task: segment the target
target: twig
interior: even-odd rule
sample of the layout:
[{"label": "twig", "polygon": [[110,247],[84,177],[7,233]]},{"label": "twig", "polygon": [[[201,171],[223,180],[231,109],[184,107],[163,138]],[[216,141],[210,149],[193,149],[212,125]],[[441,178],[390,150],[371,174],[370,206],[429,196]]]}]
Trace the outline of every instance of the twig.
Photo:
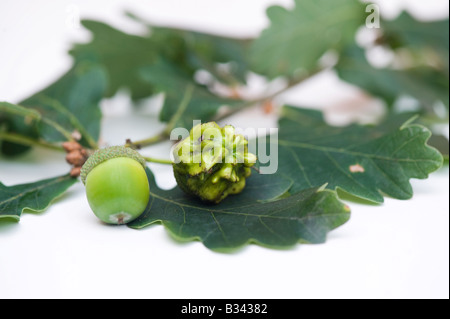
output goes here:
[{"label": "twig", "polygon": [[42,141],[25,136],[18,134],[14,133],[10,133],[0,132],[0,141],[6,141],[23,145],[30,146],[38,146],[43,147],[49,149],[65,152],[64,148],[61,146]]},{"label": "twig", "polygon": [[77,117],[72,113],[57,100],[46,96],[40,96],[39,99],[42,102],[68,117],[69,120],[72,126],[81,133],[82,137],[84,137],[92,149],[97,149],[98,145],[94,138],[90,134],[85,128],[83,124],[81,124]]},{"label": "twig", "polygon": [[143,156],[143,157],[147,162],[163,164],[172,165],[172,161],[168,160],[161,159],[157,159],[149,157],[147,157]]},{"label": "twig", "polygon": [[[176,124],[178,120],[183,114],[189,104],[195,87],[193,85],[189,85],[186,89],[182,100],[176,112],[166,127],[161,133],[146,139],[135,141],[127,140],[125,146],[137,149],[147,146],[153,145],[166,140],[170,137],[170,133]],[[215,121],[220,121],[228,117],[245,109],[272,99],[277,96],[317,74],[325,69],[319,68],[306,75],[297,79],[291,79],[286,87],[268,96],[249,101],[245,101],[238,107],[231,109],[227,112],[213,119]]]},{"label": "twig", "polygon": [[183,97],[176,112],[172,117],[164,130],[160,133],[156,135],[149,138],[137,141],[131,141],[129,138],[126,142],[125,146],[136,149],[140,149],[143,147],[152,145],[163,141],[169,138],[171,132],[175,127],[179,119],[183,114],[189,104],[190,100],[191,100],[194,89],[194,85],[188,85],[186,89]]},{"label": "twig", "polygon": [[270,100],[294,87],[324,70],[325,69],[319,68],[308,74],[297,79],[291,79],[286,87],[281,89],[276,92],[265,97],[259,98],[254,100],[246,101],[241,105],[239,107],[233,108],[226,112],[215,118],[214,117],[214,121],[220,121],[245,109]]},{"label": "twig", "polygon": [[49,119],[45,117],[43,117],[42,116],[41,121],[52,127],[64,136],[67,140],[68,141],[73,141],[75,140],[71,132],[68,131],[60,125],[54,121]]},{"label": "twig", "polygon": [[154,136],[144,139],[136,141],[132,141],[129,139],[127,139],[125,146],[128,147],[135,149],[140,149],[144,147],[153,145],[166,140],[170,137],[169,136],[165,131],[167,130],[165,130]]},{"label": "twig", "polygon": [[180,117],[182,116],[190,102],[192,98],[192,96],[194,89],[194,85],[188,85],[186,89],[183,97],[181,101],[175,114],[173,115],[164,131],[168,137],[169,136],[170,136],[171,131],[174,129]]}]

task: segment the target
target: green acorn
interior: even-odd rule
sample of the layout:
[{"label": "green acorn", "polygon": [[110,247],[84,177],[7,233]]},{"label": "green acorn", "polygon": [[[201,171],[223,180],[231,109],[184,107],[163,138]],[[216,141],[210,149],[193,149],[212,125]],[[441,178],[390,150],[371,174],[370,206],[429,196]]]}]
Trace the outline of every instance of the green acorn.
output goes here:
[{"label": "green acorn", "polygon": [[251,176],[251,168],[256,161],[256,156],[248,152],[248,142],[243,135],[235,135],[235,129],[232,125],[227,125],[222,128],[214,122],[196,125],[191,131],[189,136],[177,144],[173,151],[174,162],[173,167],[175,177],[178,184],[182,190],[189,194],[197,196],[206,202],[218,203],[231,194],[238,194],[244,189],[247,177]]},{"label": "green acorn", "polygon": [[82,181],[86,187],[86,193],[89,204],[95,215],[101,220],[106,223],[113,224],[125,224],[135,219],[143,213],[149,200],[150,194],[148,179],[145,170],[146,166],[146,162],[142,156],[135,150],[122,146],[114,146],[108,148],[100,149],[90,156],[82,168],[80,176]]}]

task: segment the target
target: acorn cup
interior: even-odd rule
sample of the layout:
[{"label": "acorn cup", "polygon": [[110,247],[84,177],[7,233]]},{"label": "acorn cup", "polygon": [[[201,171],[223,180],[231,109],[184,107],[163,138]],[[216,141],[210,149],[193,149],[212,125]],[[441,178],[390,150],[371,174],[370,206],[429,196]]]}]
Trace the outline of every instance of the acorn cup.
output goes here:
[{"label": "acorn cup", "polygon": [[248,142],[243,135],[235,135],[235,129],[232,125],[227,125],[222,128],[214,122],[210,122],[197,125],[191,129],[190,136],[179,142],[173,149],[173,169],[176,180],[181,189],[187,193],[198,197],[204,201],[218,204],[230,194],[238,194],[244,189],[246,182],[246,178],[251,175],[251,167],[255,164],[257,157],[253,154],[248,152]]},{"label": "acorn cup", "polygon": [[145,170],[146,166],[146,161],[138,152],[130,148],[122,146],[113,146],[96,151],[93,155],[91,155],[81,169],[81,179],[86,187],[86,193],[89,204],[95,215],[101,220],[106,223],[113,224],[125,224],[139,217],[144,211],[149,201],[150,196],[150,192],[148,180]]}]

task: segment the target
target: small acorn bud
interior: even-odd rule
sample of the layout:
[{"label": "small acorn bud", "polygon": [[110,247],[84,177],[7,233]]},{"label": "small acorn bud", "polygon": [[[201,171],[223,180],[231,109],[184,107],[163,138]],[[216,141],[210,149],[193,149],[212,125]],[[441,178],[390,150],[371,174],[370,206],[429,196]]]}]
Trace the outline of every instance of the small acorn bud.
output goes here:
[{"label": "small acorn bud", "polygon": [[70,141],[62,143],[62,145],[66,152],[71,152],[75,150],[81,150],[82,148],[82,146],[77,142],[73,141]]},{"label": "small acorn bud", "polygon": [[66,161],[70,164],[74,165],[75,166],[82,166],[85,162],[87,157],[86,156],[86,152],[84,152],[85,155],[82,154],[84,153],[80,150],[75,150],[73,151],[72,151],[66,155]]},{"label": "small acorn bud", "polygon": [[218,203],[231,194],[238,194],[244,189],[246,178],[251,175],[251,168],[257,160],[256,156],[248,152],[248,141],[241,135],[235,133],[235,129],[232,125],[227,125],[222,128],[214,122],[207,123],[195,126],[190,132],[190,136],[178,143],[174,149],[173,153],[174,159],[173,169],[176,180],[181,189],[187,193],[197,196],[203,200],[214,203]]},{"label": "small acorn bud", "polygon": [[76,177],[80,176],[81,170],[81,166],[76,166],[72,168],[70,172],[70,176],[75,177]]},{"label": "small acorn bud", "polygon": [[86,193],[89,204],[95,215],[101,220],[106,223],[115,224],[125,224],[135,219],[143,213],[148,203],[150,195],[149,184],[145,170],[146,163],[143,157],[135,150],[121,146],[115,146],[99,150],[92,154],[81,169],[81,179],[86,187]]}]

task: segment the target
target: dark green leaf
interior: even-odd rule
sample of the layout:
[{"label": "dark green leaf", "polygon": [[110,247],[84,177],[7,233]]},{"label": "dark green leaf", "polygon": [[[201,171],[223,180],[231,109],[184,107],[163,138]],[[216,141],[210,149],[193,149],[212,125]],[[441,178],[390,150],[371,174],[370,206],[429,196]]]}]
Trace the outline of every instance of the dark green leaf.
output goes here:
[{"label": "dark green leaf", "polygon": [[414,178],[424,179],[432,172],[441,167],[443,159],[440,153],[426,144],[431,135],[430,131],[423,126],[405,123],[400,127],[393,128],[392,123],[372,127],[368,126],[352,125],[345,127],[332,127],[325,123],[320,112],[289,107],[285,107],[280,123],[278,143],[279,151],[278,172],[289,176],[295,181],[290,193],[299,192],[312,187],[316,187],[327,183],[327,188],[332,189],[340,188],[353,195],[375,202],[383,202],[383,194],[400,199],[409,199],[413,194],[409,179]]},{"label": "dark green leaf", "polygon": [[[143,66],[155,64],[160,57],[191,78],[198,69],[206,69],[219,80],[228,84],[236,84],[236,82],[244,82],[247,71],[246,53],[248,41],[177,29],[152,26],[133,15],[128,15],[148,26],[150,35],[146,36],[138,36],[125,33],[101,22],[83,19],[82,24],[93,33],[93,38],[91,42],[84,44],[78,44],[69,52],[75,57],[76,61],[92,61],[105,67],[108,72],[110,83],[105,96],[109,97],[113,95],[121,88],[128,88],[133,99],[145,98],[155,93],[154,87],[140,77],[139,70]],[[223,72],[217,67],[217,63],[230,63],[230,72]]]},{"label": "dark green leaf", "polygon": [[265,175],[256,173],[253,173],[252,177],[248,180],[244,192],[239,195],[239,197],[234,197],[239,205],[239,201],[249,201],[266,202],[275,201],[281,198],[287,197],[290,195],[289,192],[294,182],[291,178],[282,174],[269,174]]},{"label": "dark green leaf", "polygon": [[[37,123],[41,120],[41,116],[38,112],[13,104],[6,102],[0,102],[0,135],[3,133],[20,132],[25,135],[32,138],[38,137]],[[7,156],[14,156],[28,151],[30,147],[25,145],[21,145],[3,140],[1,136],[0,137],[0,153]]]},{"label": "dark green leaf", "polygon": [[[349,209],[338,200],[334,192],[326,190],[310,189],[292,196],[275,201],[261,203],[261,196],[270,184],[272,189],[276,189],[279,195],[285,194],[287,184],[283,183],[283,187],[273,181],[276,176],[264,175],[255,175],[249,178],[247,187],[241,194],[232,196],[218,205],[208,205],[189,197],[178,188],[169,191],[165,191],[158,188],[151,172],[147,170],[151,188],[151,201],[146,211],[136,220],[128,225],[133,228],[141,228],[160,221],[174,237],[183,240],[201,240],[206,247],[216,250],[229,250],[251,243],[272,247],[282,247],[291,246],[299,242],[310,243],[324,243],[328,232],[345,223],[350,217]],[[273,192],[269,197],[273,198]]]},{"label": "dark green leaf", "polygon": [[40,212],[46,209],[54,199],[61,195],[78,180],[68,175],[43,180],[33,183],[12,186],[8,187],[0,183],[0,218],[10,217],[19,220],[24,210],[30,210],[36,212]]},{"label": "dark green leaf", "polygon": [[[87,146],[93,147],[100,135],[100,128],[101,112],[99,103],[103,96],[106,86],[106,75],[103,69],[97,65],[90,63],[80,63],[53,84],[20,103],[22,105],[37,111],[44,117],[53,121],[70,133],[77,131],[83,136],[81,143]],[[54,126],[43,123],[39,128],[40,137],[50,142],[66,141],[67,137],[63,136],[60,131],[56,130]]]},{"label": "dark green leaf", "polygon": [[[60,146],[45,141],[39,138],[38,127],[41,124],[51,124],[60,131],[65,132],[64,129],[57,124],[46,118],[42,117],[40,113],[34,110],[25,108],[26,107],[5,102],[0,102],[0,118],[5,118],[5,121],[0,121],[0,149],[3,154],[7,156],[13,156],[26,151],[32,146],[38,145],[57,150],[61,150]],[[67,135],[70,139],[70,134],[68,131]]]},{"label": "dark green leaf", "polygon": [[155,64],[142,68],[141,73],[143,78],[147,81],[154,87],[165,93],[165,102],[160,114],[161,121],[167,122],[171,122],[171,127],[182,127],[190,129],[193,124],[193,120],[200,120],[204,122],[211,120],[216,114],[220,107],[225,105],[232,106],[238,103],[238,101],[220,97],[210,92],[208,88],[197,84],[193,80],[193,78],[165,60],[161,59]]},{"label": "dark green leaf", "polygon": [[[209,72],[219,81],[231,86],[241,83],[246,83],[246,78],[249,71],[248,59],[247,55],[248,47],[251,42],[250,40],[235,39],[195,32],[184,31],[184,38],[187,43],[188,48],[187,53],[187,61],[191,67],[196,70],[203,69]],[[225,70],[218,67],[218,63],[229,64],[227,69]]]},{"label": "dark green leaf", "polygon": [[366,13],[362,4],[355,0],[336,0],[332,1],[320,0],[312,1],[296,0],[294,9],[290,11],[279,6],[270,7],[267,11],[270,22],[270,26],[262,32],[261,36],[253,43],[250,54],[253,69],[257,72],[272,78],[279,76],[294,76],[298,70],[305,70],[312,71],[317,68],[319,59],[328,51],[334,49],[338,50],[353,41],[357,30],[364,22]]},{"label": "dark green leaf", "polygon": [[381,24],[382,28],[384,42],[390,45],[395,49],[401,47],[410,49],[416,51],[423,55],[429,55],[431,49],[440,59],[438,63],[442,66],[442,71],[445,71],[448,77],[449,45],[449,19],[434,21],[421,21],[414,18],[406,12],[402,12],[395,20],[383,20]]},{"label": "dark green leaf", "polygon": [[444,74],[429,67],[423,66],[410,69],[398,70],[387,68],[376,68],[369,64],[365,56],[364,50],[356,46],[350,46],[343,54],[336,68],[337,72],[341,79],[357,86],[371,94],[385,100],[390,107],[401,95],[412,97],[418,100],[423,107],[429,112],[433,112],[433,107],[437,102],[441,102],[448,107],[449,103],[448,87],[449,85],[448,79]]},{"label": "dark green leaf", "polygon": [[101,22],[89,20],[83,20],[81,24],[92,32],[93,38],[91,42],[84,44],[77,44],[69,53],[78,61],[91,61],[104,66],[108,73],[109,79],[109,84],[105,96],[110,97],[114,95],[119,88],[128,88],[133,99],[137,99],[147,97],[153,94],[152,88],[140,78],[138,71],[141,66],[154,62],[158,55],[157,49],[153,41],[148,38],[125,33]]},{"label": "dark green leaf", "polygon": [[433,134],[428,142],[429,145],[437,149],[444,156],[448,158],[449,156],[449,141],[447,137],[443,135],[435,134]]},{"label": "dark green leaf", "polygon": [[1,154],[9,157],[13,157],[24,153],[30,150],[32,146],[18,144],[16,143],[11,142],[2,140],[0,140],[0,150]]},{"label": "dark green leaf", "polygon": [[[86,147],[95,148],[100,134],[101,111],[99,105],[106,87],[106,77],[104,71],[100,66],[85,62],[78,64],[53,84],[23,101],[18,105],[11,104],[4,102],[0,114],[3,119],[2,130],[7,133],[18,134],[36,140],[42,139],[50,143],[66,141],[72,138],[73,133],[78,132],[81,136],[80,143]],[[1,146],[2,153],[9,156],[18,155],[29,149],[29,147],[10,142],[4,142]]]},{"label": "dark green leaf", "polygon": [[[150,31],[152,40],[155,44],[159,51],[159,55],[179,68],[191,76],[198,70],[202,69],[207,71],[215,77],[215,79],[227,85],[233,86],[239,83],[245,83],[247,74],[249,70],[247,51],[251,41],[250,39],[242,39],[232,38],[187,30],[155,26],[131,13],[128,13],[128,16],[148,27]],[[228,68],[220,68],[218,64],[228,64]]]},{"label": "dark green leaf", "polygon": [[[236,104],[235,100],[223,98],[214,94],[205,86],[200,85],[194,81],[195,72],[201,69],[209,71],[216,79],[225,83],[234,85],[240,82],[244,82],[247,71],[246,53],[248,41],[217,36],[197,32],[152,26],[146,23],[149,29],[150,36],[137,36],[124,33],[100,22],[86,20],[82,23],[95,35],[90,43],[77,45],[70,51],[78,62],[88,60],[101,64],[107,69],[110,80],[110,85],[106,96],[112,96],[120,87],[129,88],[133,99],[143,98],[159,92],[165,93],[165,103],[160,115],[161,120],[177,126],[191,128],[193,119],[205,121],[210,120],[221,106]],[[218,67],[219,63],[229,63],[228,72]],[[185,104],[186,96],[191,96]]]},{"label": "dark green leaf", "polygon": [[31,121],[40,121],[41,119],[41,115],[39,112],[17,105],[6,102],[0,102],[0,115],[5,116],[6,119],[8,114],[9,115],[14,115],[19,116],[23,118],[27,118]]}]

